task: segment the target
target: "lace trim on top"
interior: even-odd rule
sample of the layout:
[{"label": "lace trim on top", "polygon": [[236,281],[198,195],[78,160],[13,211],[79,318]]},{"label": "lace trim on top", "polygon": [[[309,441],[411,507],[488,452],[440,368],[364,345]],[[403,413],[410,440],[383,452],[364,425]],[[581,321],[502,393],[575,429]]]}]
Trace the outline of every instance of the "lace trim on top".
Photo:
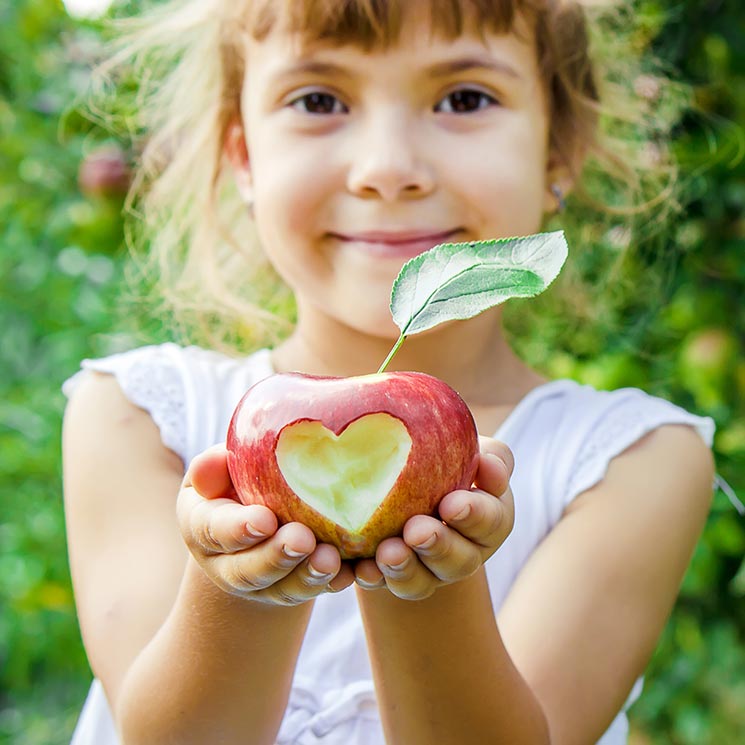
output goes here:
[{"label": "lace trim on top", "polygon": [[185,462],[187,446],[186,398],[182,373],[169,360],[164,359],[167,355],[155,354],[135,361],[125,376],[116,376],[125,394],[133,403],[149,412],[160,430],[163,443],[180,456]]},{"label": "lace trim on top", "polygon": [[573,470],[565,488],[563,503],[567,504],[577,495],[592,487],[604,477],[611,459],[619,454],[657,427],[667,424],[685,424],[694,426],[706,444],[711,448],[715,427],[712,419],[693,415],[665,401],[659,400],[640,392],[635,392],[624,397],[609,411],[604,414],[597,426],[591,429],[575,460]]},{"label": "lace trim on top", "polygon": [[169,352],[168,344],[158,348],[145,348],[100,359],[87,359],[82,361],[81,370],[64,383],[63,392],[69,397],[80,380],[86,369],[114,375],[124,394],[130,402],[148,412],[159,429],[164,445],[175,452],[186,463],[189,444],[187,440],[187,404],[184,377],[177,361]]}]

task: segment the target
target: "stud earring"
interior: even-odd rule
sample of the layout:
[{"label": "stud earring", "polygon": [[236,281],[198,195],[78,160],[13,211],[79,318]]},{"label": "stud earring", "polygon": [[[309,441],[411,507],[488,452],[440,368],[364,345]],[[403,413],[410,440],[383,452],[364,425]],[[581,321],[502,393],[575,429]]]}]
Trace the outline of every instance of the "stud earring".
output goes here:
[{"label": "stud earring", "polygon": [[562,190],[558,183],[554,183],[551,187],[552,192],[557,201],[558,212],[564,212],[566,208],[566,201]]}]

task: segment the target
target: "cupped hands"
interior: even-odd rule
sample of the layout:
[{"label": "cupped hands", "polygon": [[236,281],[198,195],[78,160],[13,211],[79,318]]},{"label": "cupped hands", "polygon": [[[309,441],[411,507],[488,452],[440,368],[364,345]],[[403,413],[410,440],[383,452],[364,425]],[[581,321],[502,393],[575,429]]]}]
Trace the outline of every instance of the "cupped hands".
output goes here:
[{"label": "cupped hands", "polygon": [[355,582],[364,590],[386,589],[401,599],[415,600],[429,597],[438,587],[471,577],[505,540],[514,526],[514,506],[509,482],[514,466],[512,454],[504,444],[482,436],[480,461],[473,489],[450,492],[440,502],[437,518],[420,514],[407,520],[402,536],[386,539],[378,546],[375,558],[343,562],[336,547],[318,543],[309,527],[296,522],[279,526],[274,512],[262,505],[242,505],[237,499],[227,468],[227,452],[221,444],[198,455],[191,463],[182,484],[177,503],[178,524],[189,551],[207,576],[226,593],[276,605],[298,605],[326,592],[339,592]]},{"label": "cupped hands", "polygon": [[338,551],[334,546],[317,543],[311,529],[299,523],[290,523],[280,526],[273,512],[263,505],[244,505],[238,502],[227,468],[227,450],[221,445],[203,452],[192,461],[182,484],[177,503],[178,522],[186,545],[202,569],[218,587],[231,594],[275,605],[295,605],[308,601],[327,591],[340,591],[354,582],[352,566],[342,564]]},{"label": "cupped hands", "polygon": [[399,598],[413,600],[428,598],[440,586],[457,582],[473,575],[507,538],[514,524],[514,503],[509,481],[515,465],[512,453],[506,445],[491,438],[480,437],[480,459],[474,487],[449,493],[439,502],[438,517],[418,515],[408,519],[401,537],[389,538],[380,543],[374,559],[358,561],[355,568],[355,581],[363,590],[386,588]]}]

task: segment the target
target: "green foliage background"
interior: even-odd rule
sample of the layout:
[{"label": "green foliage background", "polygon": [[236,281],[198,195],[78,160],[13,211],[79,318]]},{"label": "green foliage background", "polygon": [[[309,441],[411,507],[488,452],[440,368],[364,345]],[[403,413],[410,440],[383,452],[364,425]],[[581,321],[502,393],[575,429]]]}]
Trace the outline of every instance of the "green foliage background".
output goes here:
[{"label": "green foliage background", "polygon": [[[102,355],[136,342],[122,322],[111,332],[124,259],[120,197],[86,196],[78,189],[77,172],[83,158],[107,137],[69,107],[87,83],[87,68],[99,37],[97,26],[68,18],[59,0],[8,0],[0,6],[0,322],[3,352],[0,367],[0,743],[57,745],[68,741],[91,677],[79,635],[67,565],[60,469],[60,431],[64,400],[59,387],[84,357]],[[719,472],[745,500],[745,167],[743,134],[736,124],[745,122],[745,13],[739,0],[640,0],[640,9],[651,17],[667,18],[655,48],[696,86],[697,113],[686,118],[677,132],[676,148],[683,166],[688,208],[663,237],[665,251],[674,257],[659,296],[622,307],[617,330],[589,328],[573,339],[534,340],[522,350],[554,375],[574,378],[603,388],[636,385],[717,420],[715,448]],[[736,745],[745,739],[745,524],[720,491],[672,617],[648,672],[645,693],[632,710],[634,742],[659,745]],[[623,330],[634,329],[633,345]],[[166,337],[166,330],[155,329],[154,336]]]}]

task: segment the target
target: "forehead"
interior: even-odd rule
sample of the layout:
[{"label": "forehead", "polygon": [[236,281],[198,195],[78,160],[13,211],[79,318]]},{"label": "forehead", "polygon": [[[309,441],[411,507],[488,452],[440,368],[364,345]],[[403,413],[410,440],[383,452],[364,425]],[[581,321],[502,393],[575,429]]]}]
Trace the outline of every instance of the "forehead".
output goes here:
[{"label": "forehead", "polygon": [[244,29],[254,40],[262,41],[275,31],[288,32],[307,43],[324,42],[340,46],[352,44],[367,50],[384,49],[397,44],[402,34],[414,24],[420,29],[427,29],[431,35],[450,40],[465,34],[480,36],[487,32],[499,34],[513,32],[528,39],[531,18],[537,9],[535,4],[537,0],[252,0],[242,20]]}]

